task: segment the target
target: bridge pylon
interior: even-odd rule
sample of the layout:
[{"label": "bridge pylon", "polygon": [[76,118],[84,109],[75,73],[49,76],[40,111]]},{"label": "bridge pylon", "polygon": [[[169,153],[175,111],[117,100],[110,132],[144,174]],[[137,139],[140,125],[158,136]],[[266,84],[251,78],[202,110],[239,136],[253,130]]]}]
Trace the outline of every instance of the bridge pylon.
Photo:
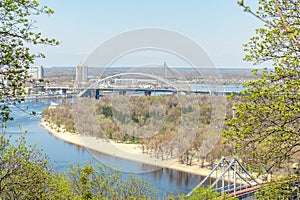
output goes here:
[{"label": "bridge pylon", "polygon": [[[222,157],[212,170],[209,175],[200,182],[195,188],[202,186],[210,186],[212,190],[217,191],[221,193],[221,195],[226,193],[235,196],[237,192],[248,188],[252,188],[259,184],[257,180],[253,177],[239,161],[235,158],[230,161],[223,157]],[[192,191],[187,195],[190,196],[193,191]]]}]

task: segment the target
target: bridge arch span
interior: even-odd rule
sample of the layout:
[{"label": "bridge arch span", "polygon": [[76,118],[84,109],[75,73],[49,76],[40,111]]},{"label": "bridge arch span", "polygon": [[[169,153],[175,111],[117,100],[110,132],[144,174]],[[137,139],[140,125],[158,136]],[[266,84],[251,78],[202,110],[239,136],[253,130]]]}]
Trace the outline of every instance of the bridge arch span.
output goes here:
[{"label": "bridge arch span", "polygon": [[81,97],[90,89],[92,89],[96,87],[100,83],[113,78],[122,76],[131,75],[135,75],[142,76],[150,78],[155,79],[164,83],[171,86],[172,87],[176,89],[177,89],[175,85],[169,81],[163,78],[149,74],[143,73],[129,72],[125,72],[127,73],[121,73],[109,76],[104,78],[97,81],[81,92],[76,96]]}]

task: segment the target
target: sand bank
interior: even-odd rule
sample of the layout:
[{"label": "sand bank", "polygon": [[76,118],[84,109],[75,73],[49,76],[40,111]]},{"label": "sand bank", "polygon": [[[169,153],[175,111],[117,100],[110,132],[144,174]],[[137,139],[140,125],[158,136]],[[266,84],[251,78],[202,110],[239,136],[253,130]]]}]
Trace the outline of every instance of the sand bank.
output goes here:
[{"label": "sand bank", "polygon": [[203,176],[207,176],[210,172],[210,170],[205,168],[201,168],[197,165],[188,166],[179,162],[177,159],[173,160],[161,161],[160,159],[156,159],[152,157],[148,154],[142,154],[141,144],[131,144],[117,143],[113,141],[110,141],[90,136],[86,136],[77,134],[73,134],[62,129],[55,128],[55,125],[50,124],[44,121],[41,121],[41,125],[50,133],[57,138],[70,143],[85,147],[92,150],[109,155],[120,158],[124,159],[131,160],[147,164],[161,167],[165,167],[171,169],[175,169],[181,171],[195,174]]}]

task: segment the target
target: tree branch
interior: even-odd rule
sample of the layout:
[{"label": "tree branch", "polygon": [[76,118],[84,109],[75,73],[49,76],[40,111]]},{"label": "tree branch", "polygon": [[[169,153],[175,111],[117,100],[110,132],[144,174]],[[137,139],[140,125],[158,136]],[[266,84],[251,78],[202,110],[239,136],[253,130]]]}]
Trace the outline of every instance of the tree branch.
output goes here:
[{"label": "tree branch", "polygon": [[300,44],[299,42],[291,32],[292,32],[292,31],[290,27],[286,21],[286,20],[283,15],[282,11],[279,6],[277,0],[274,0],[275,5],[276,9],[279,14],[281,20],[284,28],[286,31],[290,36],[296,45],[297,45],[298,49],[300,49]]}]

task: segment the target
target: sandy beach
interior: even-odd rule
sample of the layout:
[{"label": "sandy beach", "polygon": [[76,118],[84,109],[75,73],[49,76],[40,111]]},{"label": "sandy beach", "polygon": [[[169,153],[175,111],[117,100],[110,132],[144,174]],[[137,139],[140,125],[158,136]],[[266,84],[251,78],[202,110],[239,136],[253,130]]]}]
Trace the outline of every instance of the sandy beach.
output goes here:
[{"label": "sandy beach", "polygon": [[[57,138],[69,143],[81,146],[94,151],[120,158],[134,161],[154,166],[155,167],[149,167],[149,171],[162,167],[176,170],[193,174],[199,175],[204,177],[208,176],[211,172],[211,170],[207,168],[202,168],[196,164],[190,166],[180,163],[177,159],[162,161],[160,159],[156,159],[145,153],[142,153],[142,149],[140,144],[132,144],[118,143],[113,141],[101,139],[95,137],[76,134],[68,132],[61,128],[59,129],[54,125],[44,121],[41,121],[40,124],[43,127],[51,134]],[[215,178],[218,173],[220,175],[222,172],[218,170],[217,174],[215,172],[210,177]],[[244,183],[241,179],[237,179],[237,183]],[[260,182],[261,182],[261,178],[255,178]],[[256,184],[253,181],[252,184]]]},{"label": "sandy beach", "polygon": [[109,141],[90,136],[83,136],[78,134],[74,134],[67,132],[62,129],[55,128],[55,125],[51,125],[47,122],[41,120],[40,125],[43,127],[51,134],[57,138],[69,143],[70,143],[85,147],[92,150],[112,156],[135,161],[143,163],[160,167],[165,167],[171,169],[175,169],[181,171],[195,174],[203,176],[207,176],[210,172],[210,170],[205,168],[201,168],[197,165],[188,166],[179,162],[177,159],[173,160],[161,161],[160,159],[156,159],[147,154],[142,153],[141,145],[137,144],[131,144],[117,143],[113,141]]}]

